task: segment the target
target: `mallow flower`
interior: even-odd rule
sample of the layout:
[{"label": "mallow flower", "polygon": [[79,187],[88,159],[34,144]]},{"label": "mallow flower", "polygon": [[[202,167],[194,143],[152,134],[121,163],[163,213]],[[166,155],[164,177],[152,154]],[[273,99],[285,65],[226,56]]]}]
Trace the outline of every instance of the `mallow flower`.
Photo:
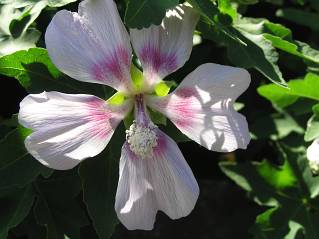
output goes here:
[{"label": "mallow flower", "polygon": [[[180,68],[188,59],[191,53],[193,32],[199,17],[190,5],[179,5],[167,11],[165,18],[159,26],[152,25],[145,29],[130,29],[129,35],[120,18],[114,0],[85,0],[80,3],[78,13],[61,10],[53,18],[46,31],[45,40],[49,55],[54,64],[64,73],[76,80],[107,85],[117,90],[123,100],[117,103],[91,95],[79,94],[67,94],[56,92],[46,92],[28,95],[20,104],[19,121],[23,126],[32,129],[32,134],[25,139],[26,148],[33,157],[48,167],[59,170],[71,169],[87,158],[97,155],[105,148],[117,126],[130,112],[134,112],[135,120],[126,132],[126,140],[122,148],[119,166],[119,180],[117,190],[115,207],[119,220],[129,229],[152,229],[158,209],[164,212],[171,218],[176,219],[188,215],[195,206],[199,193],[199,187],[190,169],[176,143],[152,122],[149,115],[149,107],[169,118],[179,130],[191,139],[210,150],[228,152],[241,148],[245,149],[250,140],[246,118],[233,109],[233,103],[249,86],[251,75],[244,69],[210,63],[201,65],[186,77],[183,81],[173,92],[160,95],[156,94],[156,87],[165,84],[163,78]],[[131,43],[143,69],[141,82],[131,78],[132,55]]]},{"label": "mallow flower", "polygon": [[314,140],[312,144],[308,147],[307,152],[307,157],[310,168],[312,172],[316,175],[318,175],[319,173],[319,138],[318,138]]}]

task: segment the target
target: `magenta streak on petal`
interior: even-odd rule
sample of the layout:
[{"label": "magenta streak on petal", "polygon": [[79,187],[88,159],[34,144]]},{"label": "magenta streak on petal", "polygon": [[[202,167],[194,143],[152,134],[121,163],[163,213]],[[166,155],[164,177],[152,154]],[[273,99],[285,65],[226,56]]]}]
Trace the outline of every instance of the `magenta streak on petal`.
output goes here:
[{"label": "magenta streak on petal", "polygon": [[159,48],[155,46],[150,43],[146,43],[141,50],[140,55],[141,60],[147,65],[150,65],[152,69],[156,72],[170,72],[174,71],[177,67],[177,61],[175,52],[173,53],[168,53],[162,52]]},{"label": "magenta streak on petal", "polygon": [[133,153],[135,152],[132,152],[128,143],[126,141],[123,146],[123,147],[126,151],[128,155],[129,153],[129,159],[136,160],[140,159]]},{"label": "magenta streak on petal", "polygon": [[91,133],[102,139],[106,139],[111,132],[116,126],[116,123],[113,116],[112,112],[108,109],[107,108],[105,103],[101,100],[95,98],[91,98],[93,99],[88,103],[88,112],[89,114],[87,118],[88,122],[89,122],[93,125]]},{"label": "magenta streak on petal", "polygon": [[130,68],[130,56],[128,51],[122,47],[118,47],[115,51],[108,55],[98,63],[94,65],[93,70],[92,68],[93,74],[95,79],[99,81],[106,81],[104,82],[111,81],[115,78],[120,81],[127,80],[129,79],[125,79],[125,71],[129,70]]},{"label": "magenta streak on petal", "polygon": [[193,123],[194,117],[196,114],[200,109],[198,107],[201,105],[195,103],[199,101],[199,96],[195,88],[183,88],[177,89],[174,94],[178,97],[174,97],[174,99],[170,105],[170,102],[168,107],[169,107],[171,111],[173,111],[175,116],[173,120],[174,122],[178,127],[185,128],[191,127]]},{"label": "magenta streak on petal", "polygon": [[155,157],[160,158],[161,158],[160,156],[164,154],[162,153],[166,150],[167,146],[167,143],[166,136],[158,130],[157,131],[157,146],[153,148],[153,152]]}]

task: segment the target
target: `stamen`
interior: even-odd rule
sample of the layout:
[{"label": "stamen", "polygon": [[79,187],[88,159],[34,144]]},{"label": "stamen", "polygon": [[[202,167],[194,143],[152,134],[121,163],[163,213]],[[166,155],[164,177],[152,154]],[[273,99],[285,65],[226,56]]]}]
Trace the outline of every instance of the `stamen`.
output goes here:
[{"label": "stamen", "polygon": [[129,130],[126,130],[126,138],[130,148],[132,152],[133,152],[138,156],[144,159],[148,158],[153,156],[153,148],[158,145],[157,144],[157,137],[155,129],[158,127],[151,122],[148,123],[148,125],[139,124],[135,121],[132,122],[134,123],[130,126]]}]

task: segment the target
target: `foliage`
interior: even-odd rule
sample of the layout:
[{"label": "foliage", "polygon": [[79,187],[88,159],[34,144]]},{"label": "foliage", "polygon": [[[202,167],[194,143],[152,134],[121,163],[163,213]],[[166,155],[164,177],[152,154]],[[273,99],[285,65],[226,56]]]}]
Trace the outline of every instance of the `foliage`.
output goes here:
[{"label": "foliage", "polygon": [[[157,86],[156,93],[163,96],[190,72],[202,63],[213,62],[247,68],[253,77],[249,91],[240,99],[240,109],[247,117],[253,140],[247,150],[226,155],[218,164],[225,176],[221,176],[222,181],[231,180],[247,193],[247,197],[255,203],[260,213],[246,238],[265,239],[318,239],[319,235],[317,224],[319,220],[319,178],[312,174],[306,158],[306,149],[312,141],[319,137],[319,5],[317,0],[186,0],[201,17],[196,29],[196,36],[202,40],[194,48],[190,59],[183,68],[169,76],[165,84]],[[124,124],[120,127],[103,153],[82,163],[74,169],[66,172],[53,171],[43,166],[30,156],[24,146],[24,140],[31,132],[18,124],[14,111],[11,118],[0,117],[0,239],[22,238],[75,239],[86,238],[110,239],[118,223],[114,207],[115,194],[118,180],[118,165],[121,147],[124,140]],[[74,0],[0,0],[0,74],[2,78],[15,82],[28,93],[39,93],[43,91],[60,91],[66,93],[91,94],[107,99],[114,93],[110,88],[76,81],[60,72],[52,63],[44,46],[44,32],[50,20],[56,12],[65,8],[76,12],[78,2]],[[143,28],[160,23],[167,9],[186,1],[170,0],[118,0],[117,4],[127,28]],[[151,117],[164,131],[182,145],[190,140],[179,132],[171,122],[157,112],[151,111]],[[111,102],[123,101],[123,95],[114,95]],[[272,10],[270,15],[262,14],[263,6]],[[200,157],[193,159],[189,156],[190,164],[200,161]],[[132,120],[128,116],[125,123]]]}]

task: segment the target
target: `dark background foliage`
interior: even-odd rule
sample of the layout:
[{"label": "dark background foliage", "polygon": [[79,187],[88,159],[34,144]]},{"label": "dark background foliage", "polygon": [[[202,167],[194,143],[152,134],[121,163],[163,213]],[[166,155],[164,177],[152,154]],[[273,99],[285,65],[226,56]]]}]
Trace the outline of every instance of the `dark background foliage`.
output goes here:
[{"label": "dark background foliage", "polygon": [[[27,94],[47,90],[63,88],[63,92],[76,93],[74,89],[81,90],[103,97],[103,91],[94,86],[76,82],[59,73],[46,56],[43,34],[53,15],[61,8],[76,11],[78,2],[66,1],[50,1],[33,14],[24,12],[26,7],[34,8],[40,1],[28,1],[30,5],[19,7],[23,16],[5,17],[0,14],[0,53],[0,89],[1,93],[0,160],[0,239],[46,238],[50,239],[71,238],[115,238],[188,238],[209,239],[252,238],[259,239],[294,238],[319,239],[319,232],[316,225],[319,221],[317,198],[319,183],[317,178],[312,176],[305,160],[305,147],[311,142],[303,137],[308,130],[307,122],[316,112],[311,109],[319,100],[319,78],[316,74],[319,64],[319,36],[319,3],[315,0],[243,0],[231,1],[189,0],[202,16],[196,30],[202,38],[202,42],[194,47],[190,59],[183,68],[166,78],[179,82],[190,72],[202,63],[211,62],[248,68],[252,78],[250,88],[237,100],[245,105],[240,111],[246,116],[254,138],[246,150],[238,150],[233,153],[223,154],[212,152],[174,133],[176,129],[167,129],[174,136],[199,183],[201,193],[195,209],[188,217],[173,221],[160,212],[153,231],[129,231],[117,222],[113,207],[118,173],[117,169],[120,149],[124,138],[122,127],[102,155],[86,161],[79,167],[65,172],[54,172],[42,166],[25,152],[22,139],[29,133],[17,124],[15,115],[18,111],[20,102]],[[177,4],[179,0],[150,1],[129,0],[117,2],[118,8],[127,26],[141,28],[153,23],[159,24],[167,9]],[[27,51],[3,53],[2,47],[8,40],[19,46],[21,38],[26,43],[25,37],[30,31],[39,32],[32,44],[38,47]],[[281,85],[287,86],[287,82],[292,79],[303,79],[308,72],[312,72],[311,83],[305,91],[310,93],[310,87],[318,91],[312,95],[299,93],[303,86],[295,86],[292,97]],[[10,22],[10,34],[5,33],[2,20]],[[11,2],[0,0],[0,6],[2,10]],[[150,14],[148,8],[156,9]],[[18,5],[22,1],[11,1]],[[229,3],[235,4],[238,8],[234,8]]]}]

